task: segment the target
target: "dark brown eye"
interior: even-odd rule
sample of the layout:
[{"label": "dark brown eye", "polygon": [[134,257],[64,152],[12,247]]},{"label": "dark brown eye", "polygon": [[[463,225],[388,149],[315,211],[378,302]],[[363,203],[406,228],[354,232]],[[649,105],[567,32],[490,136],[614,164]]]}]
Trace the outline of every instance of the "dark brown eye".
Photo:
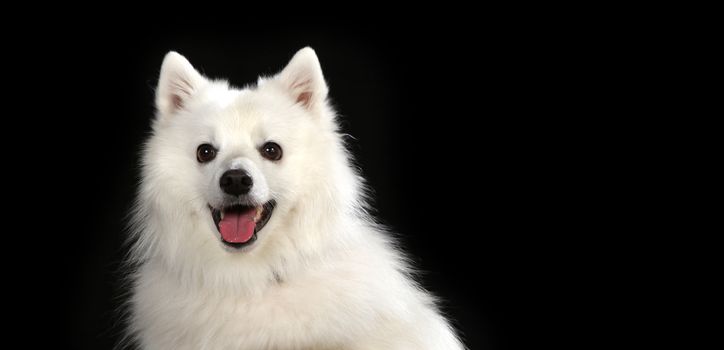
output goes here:
[{"label": "dark brown eye", "polygon": [[281,159],[282,155],[282,149],[277,143],[273,142],[267,142],[261,147],[260,152],[263,157],[269,160],[273,161],[277,161]]},{"label": "dark brown eye", "polygon": [[203,163],[209,162],[215,158],[217,150],[211,145],[209,144],[201,144],[197,149],[197,158],[198,162]]}]

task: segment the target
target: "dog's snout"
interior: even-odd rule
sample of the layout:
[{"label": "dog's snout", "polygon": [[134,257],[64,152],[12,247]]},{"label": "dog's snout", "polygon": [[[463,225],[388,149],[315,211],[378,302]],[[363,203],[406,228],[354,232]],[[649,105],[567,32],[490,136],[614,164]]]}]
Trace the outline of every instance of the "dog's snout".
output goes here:
[{"label": "dog's snout", "polygon": [[228,194],[237,196],[248,193],[253,185],[253,180],[248,174],[248,173],[242,170],[235,169],[226,171],[220,178],[220,186],[223,191]]}]

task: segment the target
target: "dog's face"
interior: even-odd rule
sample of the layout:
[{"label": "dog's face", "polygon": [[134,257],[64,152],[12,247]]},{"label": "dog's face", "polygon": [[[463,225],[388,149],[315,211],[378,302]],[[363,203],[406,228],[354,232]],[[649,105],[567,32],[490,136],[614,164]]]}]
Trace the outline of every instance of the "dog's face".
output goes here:
[{"label": "dog's face", "polygon": [[167,55],[162,66],[156,100],[158,114],[154,126],[154,134],[147,146],[144,162],[145,194],[154,193],[158,209],[167,216],[165,224],[174,223],[193,226],[189,237],[174,237],[170,242],[187,241],[194,242],[190,246],[208,247],[211,240],[230,254],[245,254],[264,242],[265,237],[291,223],[285,220],[309,191],[315,191],[315,183],[323,182],[327,152],[334,136],[334,123],[325,101],[327,90],[316,55],[310,48],[299,51],[286,68],[275,77],[260,81],[257,88],[240,90],[230,89],[225,82],[211,81],[200,75],[184,57],[172,52]]}]

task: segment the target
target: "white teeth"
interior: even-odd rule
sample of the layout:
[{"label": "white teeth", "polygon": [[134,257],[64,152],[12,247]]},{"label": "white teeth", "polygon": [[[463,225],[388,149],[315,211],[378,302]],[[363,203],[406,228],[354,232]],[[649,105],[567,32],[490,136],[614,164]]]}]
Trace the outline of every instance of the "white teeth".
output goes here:
[{"label": "white teeth", "polygon": [[223,210],[221,210],[220,213],[220,218],[223,219],[225,215]]},{"label": "white teeth", "polygon": [[256,214],[254,218],[254,221],[257,222],[259,221],[262,215],[263,210],[263,206],[260,206],[256,208]]}]

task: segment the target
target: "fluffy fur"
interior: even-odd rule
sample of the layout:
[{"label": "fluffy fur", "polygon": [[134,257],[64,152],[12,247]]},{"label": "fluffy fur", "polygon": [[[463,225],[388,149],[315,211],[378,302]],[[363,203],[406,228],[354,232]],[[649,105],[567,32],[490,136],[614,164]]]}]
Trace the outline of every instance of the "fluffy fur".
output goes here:
[{"label": "fluffy fur", "polygon": [[[257,87],[233,89],[224,81],[213,81],[199,74],[183,56],[171,51],[163,61],[156,99],[157,115],[153,122],[153,132],[143,151],[142,180],[134,213],[131,258],[134,267],[128,336],[142,349],[369,349],[460,349],[464,348],[443,316],[437,310],[433,298],[412,280],[406,260],[385,232],[366,213],[361,179],[353,168],[327,98],[327,88],[316,54],[310,47],[300,50],[282,72],[272,78],[260,78]],[[278,205],[253,245],[237,251],[222,244],[208,205],[216,206],[225,199],[219,187],[219,175],[231,168],[243,169],[253,176],[254,187],[249,200],[259,203],[274,199]],[[271,139],[283,147],[283,159],[273,163],[259,154],[260,146]],[[211,162],[200,164],[196,157],[197,147],[206,142],[218,148],[218,156]]]}]

